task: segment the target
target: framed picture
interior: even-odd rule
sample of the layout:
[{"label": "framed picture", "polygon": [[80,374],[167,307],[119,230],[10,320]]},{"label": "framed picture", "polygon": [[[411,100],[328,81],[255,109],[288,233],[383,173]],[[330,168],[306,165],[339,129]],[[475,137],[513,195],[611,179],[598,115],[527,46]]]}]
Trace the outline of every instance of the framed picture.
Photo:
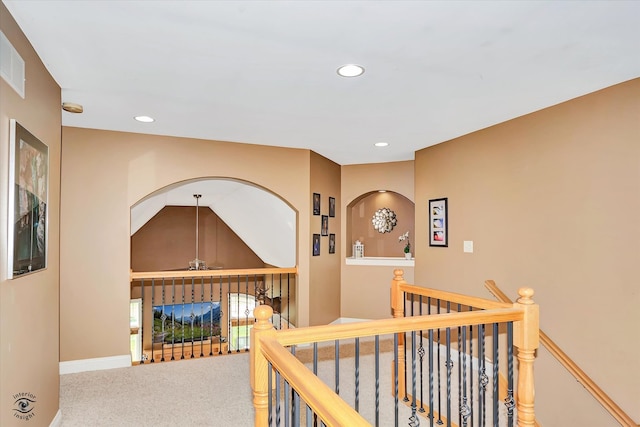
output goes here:
[{"label": "framed picture", "polygon": [[330,234],[329,237],[329,254],[335,254],[335,234]]},{"label": "framed picture", "polygon": [[435,199],[429,200],[429,246],[433,246],[448,247],[448,231],[447,198],[441,198],[439,199]]},{"label": "framed picture", "polygon": [[335,217],[335,198],[333,197],[329,197],[329,217]]},{"label": "framed picture", "polygon": [[312,245],[313,250],[312,251],[312,255],[315,256],[319,256],[320,254],[320,234],[313,234]]},{"label": "framed picture", "polygon": [[321,195],[318,193],[313,193],[313,215],[320,215],[321,199]]},{"label": "framed picture", "polygon": [[321,218],[321,235],[323,236],[327,236],[328,234],[328,218],[330,218],[326,215],[322,215]]},{"label": "framed picture", "polygon": [[9,200],[9,248],[8,252],[9,278],[14,278],[46,268],[47,258],[48,179],[49,169],[48,146],[43,143],[19,124],[15,119],[10,119]]}]

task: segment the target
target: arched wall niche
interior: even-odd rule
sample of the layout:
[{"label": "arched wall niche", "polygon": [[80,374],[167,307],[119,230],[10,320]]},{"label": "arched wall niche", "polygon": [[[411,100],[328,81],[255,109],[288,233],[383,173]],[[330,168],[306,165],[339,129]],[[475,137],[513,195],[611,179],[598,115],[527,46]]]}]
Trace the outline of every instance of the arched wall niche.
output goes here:
[{"label": "arched wall niche", "polygon": [[[353,245],[357,239],[364,244],[364,257],[403,257],[404,242],[398,241],[401,235],[408,231],[412,246],[414,241],[415,213],[415,205],[411,200],[399,193],[391,191],[382,192],[376,191],[371,191],[356,198],[347,205],[347,213],[346,234],[348,239],[347,244],[347,257],[353,257]],[[391,209],[396,214],[396,224],[391,232],[381,233],[376,230],[371,222],[376,211],[383,208]]]},{"label": "arched wall niche", "polygon": [[[291,267],[296,265],[296,257],[297,213],[288,202],[269,190],[257,184],[233,178],[223,177],[203,177],[175,183],[155,191],[134,204],[131,208],[131,232],[132,236],[151,219],[166,207],[196,206],[196,200],[193,195],[200,194],[198,201],[201,210],[209,208],[215,215],[203,215],[204,221],[209,221],[219,226],[219,220],[223,222],[227,229],[244,242],[248,248],[268,266],[283,267]],[[195,225],[195,208],[190,216],[185,216]],[[191,241],[195,251],[195,226]],[[211,243],[204,242],[199,238],[201,247]]]}]

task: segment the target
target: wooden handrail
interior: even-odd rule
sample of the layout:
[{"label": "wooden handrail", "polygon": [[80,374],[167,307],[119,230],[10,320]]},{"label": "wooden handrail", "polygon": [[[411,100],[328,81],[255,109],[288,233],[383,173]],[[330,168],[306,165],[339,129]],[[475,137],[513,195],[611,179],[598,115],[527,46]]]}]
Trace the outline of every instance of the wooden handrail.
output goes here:
[{"label": "wooden handrail", "polygon": [[[622,426],[629,427],[637,427],[638,425],[591,379],[588,375],[540,329],[540,339],[542,343],[548,350],[593,396]],[[485,287],[500,301],[506,303],[511,303],[511,301],[497,286],[493,280],[486,280]]]},{"label": "wooden handrail", "polygon": [[401,291],[429,297],[467,306],[484,309],[504,308],[508,308],[512,307],[512,304],[507,304],[502,302],[498,302],[484,298],[474,297],[462,294],[421,287],[416,285],[401,283],[399,286]]},{"label": "wooden handrail", "polygon": [[262,338],[261,345],[264,356],[298,393],[301,398],[326,425],[338,427],[345,426],[362,427],[371,425],[364,418],[335,393],[274,338]]},{"label": "wooden handrail", "polygon": [[169,271],[139,272],[130,272],[130,281],[145,279],[179,278],[186,277],[217,277],[255,275],[278,274],[296,274],[298,271],[297,267],[292,267],[288,268],[263,268],[241,269],[213,270],[191,270]]},{"label": "wooden handrail", "polygon": [[459,313],[445,313],[437,316],[431,315],[414,316],[403,318],[374,320],[364,322],[330,325],[315,326],[297,329],[280,330],[276,337],[277,341],[284,346],[296,345],[313,342],[322,342],[362,337],[409,332],[417,330],[441,329],[441,328],[506,322],[523,320],[523,311],[510,305],[509,308],[465,312]]}]

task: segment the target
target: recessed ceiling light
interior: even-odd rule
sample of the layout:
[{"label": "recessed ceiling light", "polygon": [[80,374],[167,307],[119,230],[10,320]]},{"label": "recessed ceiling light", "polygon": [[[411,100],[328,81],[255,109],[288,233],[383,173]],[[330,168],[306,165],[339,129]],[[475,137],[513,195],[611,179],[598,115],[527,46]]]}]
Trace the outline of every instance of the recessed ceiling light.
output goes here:
[{"label": "recessed ceiling light", "polygon": [[151,117],[147,116],[138,116],[134,117],[134,119],[140,122],[146,123],[150,123],[155,121],[156,120]]},{"label": "recessed ceiling light", "polygon": [[385,147],[389,145],[387,142],[378,142],[374,144],[376,147]]},{"label": "recessed ceiling light", "polygon": [[364,69],[362,66],[354,64],[345,64],[337,69],[337,73],[341,76],[346,77],[356,77],[361,75],[364,73]]}]

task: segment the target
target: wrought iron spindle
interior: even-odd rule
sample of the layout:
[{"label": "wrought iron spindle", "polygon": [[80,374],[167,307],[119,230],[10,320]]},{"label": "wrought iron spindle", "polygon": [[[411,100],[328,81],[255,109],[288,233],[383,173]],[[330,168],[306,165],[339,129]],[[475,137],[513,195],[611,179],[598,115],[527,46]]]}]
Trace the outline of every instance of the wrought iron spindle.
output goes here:
[{"label": "wrought iron spindle", "polygon": [[[219,275],[219,292],[220,312],[219,317],[220,315],[219,322],[220,326],[219,335],[219,349],[218,354],[221,355],[223,354],[223,325],[222,321],[223,317],[222,305],[223,299],[223,277]],[[227,352],[230,353],[229,345],[227,347]],[[226,315],[230,317],[230,312]],[[228,337],[228,327],[227,329],[227,339]],[[228,307],[226,304],[223,306]]]},{"label": "wrought iron spindle", "polygon": [[379,425],[379,415],[380,407],[379,403],[380,387],[379,366],[380,356],[379,341],[379,337],[377,334],[375,337],[375,426],[378,427]]},{"label": "wrought iron spindle", "polygon": [[398,334],[394,334],[394,361],[393,365],[394,375],[394,413],[395,427],[398,427],[399,423],[399,382],[398,377],[399,373],[398,360],[398,344],[399,346]]},{"label": "wrought iron spindle", "polygon": [[429,412],[428,417],[430,421],[430,426],[433,426],[434,420],[434,369],[433,346],[434,345],[433,338],[434,336],[433,329],[429,329],[428,334],[428,352],[429,380]]},{"label": "wrought iron spindle", "polygon": [[339,395],[340,393],[339,376],[340,378],[340,355],[339,340],[335,340],[335,354],[334,361],[335,369],[334,367],[335,375],[335,387],[334,389],[335,393]]},{"label": "wrought iron spindle", "polygon": [[479,415],[480,427],[486,427],[486,387],[488,384],[488,377],[486,374],[486,369],[485,352],[486,348],[485,335],[485,325],[481,324],[478,328],[479,342]]},{"label": "wrought iron spindle", "polygon": [[162,290],[162,303],[161,326],[161,335],[162,339],[161,344],[161,362],[165,362],[164,351],[165,329],[165,322],[167,317],[165,313],[165,278],[162,278],[161,288]]},{"label": "wrought iron spindle", "polygon": [[274,389],[272,385],[273,381],[272,377],[273,369],[271,362],[268,362],[268,418],[268,425],[271,426],[273,421],[273,394],[272,390]]},{"label": "wrought iron spindle", "polygon": [[[417,416],[416,391],[416,386],[417,382],[416,373],[416,360],[417,356],[416,341],[416,331],[412,329],[411,334],[411,359],[412,357],[411,366],[411,388],[412,392],[411,405],[411,415],[409,419],[409,427],[418,427],[420,423]],[[412,316],[413,314],[413,293],[412,295]]]},{"label": "wrought iron spindle", "polygon": [[[458,425],[463,426],[462,403],[462,328],[460,325],[457,329],[457,336],[458,364]],[[461,304],[457,304],[457,312],[460,313],[461,311]]]},{"label": "wrought iron spindle", "polygon": [[194,311],[195,295],[195,277],[191,277],[191,310],[190,314],[191,334],[191,354],[190,358],[194,358],[194,343],[195,339],[194,332],[194,324],[196,316]]},{"label": "wrought iron spindle", "polygon": [[[441,396],[441,356],[440,352],[441,342],[441,331],[439,328],[437,331],[437,369],[438,407],[438,418],[437,425],[443,425],[442,417]],[[437,314],[439,315],[441,312],[441,300],[437,298]]]},{"label": "wrought iron spindle", "polygon": [[[152,330],[151,351],[151,363],[155,363],[154,350],[155,339],[156,335],[155,326],[155,322],[153,322],[151,326]],[[153,312],[155,305],[155,278],[151,278],[151,300],[152,322],[154,318]],[[161,351],[162,349],[162,343],[161,345]]]},{"label": "wrought iron spindle", "polygon": [[514,412],[515,402],[513,398],[514,394],[513,373],[514,369],[513,362],[513,322],[507,322],[507,352],[508,374],[507,382],[508,380],[507,396],[505,400],[505,404],[507,408],[508,423],[508,427],[513,427],[514,419]]},{"label": "wrought iron spindle", "polygon": [[[451,359],[451,328],[447,327],[446,330],[446,357],[447,379],[447,426],[451,427],[452,414],[451,407],[452,392],[451,379],[452,374],[453,362]],[[450,303],[451,302],[447,301],[447,313],[451,312],[450,311]]]},{"label": "wrought iron spindle", "polygon": [[[209,276],[209,288],[210,306],[211,310],[210,333],[209,332],[210,339],[210,351],[209,356],[213,356],[213,340],[214,342],[213,326],[215,321],[214,317],[214,313],[213,286],[214,281],[213,276]],[[221,347],[221,342],[220,345]]]},{"label": "wrought iron spindle", "polygon": [[236,286],[237,290],[236,292],[237,296],[236,300],[237,310],[237,331],[235,335],[235,342],[234,344],[236,348],[236,352],[239,353],[240,351],[239,339],[240,321],[240,277],[236,275]]},{"label": "wrought iron spindle", "polygon": [[[141,310],[143,314],[143,320],[144,318],[144,299],[145,301],[144,294],[144,278],[142,278],[141,281]],[[145,328],[143,326],[141,334],[141,340],[142,346],[144,349],[144,332]],[[140,364],[144,364],[145,362],[145,355],[143,349],[141,353],[142,353],[141,357]],[[152,334],[152,349],[151,353],[153,358],[153,332]],[[153,327],[152,330],[153,331]]]},{"label": "wrought iron spindle", "polygon": [[[244,313],[245,315],[245,319],[244,326],[245,332],[244,336],[247,337],[249,336],[249,316],[251,313],[248,306],[249,302],[248,295],[249,297],[249,278],[247,274],[245,277],[245,309]],[[245,352],[249,352],[249,347],[245,342],[245,347],[244,345]],[[255,274],[254,277],[255,279]]]},{"label": "wrought iron spindle", "polygon": [[172,278],[172,299],[171,322],[171,331],[172,335],[171,342],[172,343],[171,348],[171,360],[173,361],[175,360],[175,356],[174,351],[175,345],[175,297],[176,293],[175,286],[175,278]]},{"label": "wrought iron spindle", "polygon": [[[407,366],[406,362],[407,358],[407,348],[406,344],[407,340],[407,335],[405,331],[403,334],[403,340],[404,346],[403,344],[404,364],[403,370],[404,380],[403,401],[408,402],[409,400],[407,396]],[[407,302],[406,293],[403,302],[403,316],[407,318],[407,308],[406,306]]]},{"label": "wrought iron spindle", "polygon": [[[423,342],[423,330],[420,330],[419,334],[420,340],[419,345],[418,352],[420,359],[419,373],[420,385],[420,405],[419,412],[424,413],[425,411],[424,407],[423,382],[423,374],[424,356],[425,352]],[[423,313],[423,297],[421,294],[419,297],[419,315],[421,316]],[[427,301],[428,307],[428,314],[431,314],[431,297],[428,297]],[[430,413],[433,417],[433,411],[431,408],[434,406],[431,404],[430,409]],[[431,386],[432,382],[430,380],[429,385],[430,389],[430,393],[432,393]],[[433,363],[432,362],[431,358],[429,363]],[[430,358],[432,357],[430,353]]]},{"label": "wrought iron spindle", "polygon": [[300,401],[300,397],[298,392],[294,390],[293,393],[293,402],[292,413],[293,427],[299,427],[300,425],[300,415],[299,411]]},{"label": "wrought iron spindle", "polygon": [[359,377],[360,371],[360,339],[355,337],[355,410],[359,413],[359,387],[360,381]]},{"label": "wrought iron spindle", "polygon": [[276,382],[275,386],[276,402],[276,426],[280,426],[281,418],[280,414],[281,412],[281,390],[280,392],[281,387],[280,385],[281,379],[281,375],[279,371],[276,371]]},{"label": "wrought iron spindle", "polygon": [[499,427],[499,403],[498,384],[499,380],[498,376],[499,372],[499,356],[498,347],[499,331],[499,327],[498,323],[493,323],[493,423],[494,427]]},{"label": "wrought iron spindle", "polygon": [[201,290],[200,307],[200,321],[199,319],[200,327],[200,357],[204,357],[204,314],[204,277],[201,277],[201,281],[200,286]]},{"label": "wrought iron spindle", "polygon": [[[474,424],[474,395],[473,390],[474,392],[473,381],[473,325],[469,325],[469,352],[470,358],[469,381],[469,390],[470,396],[469,400],[470,404],[470,425],[473,426]],[[473,307],[469,306],[469,311],[473,311]]]},{"label": "wrought iron spindle", "polygon": [[184,355],[184,314],[185,292],[185,278],[183,275],[182,280],[182,293],[181,306],[182,308],[180,320],[181,324],[181,360],[185,358]]},{"label": "wrought iron spindle", "polygon": [[290,426],[290,422],[289,413],[290,410],[289,405],[289,401],[290,385],[289,383],[285,378],[284,383],[284,392],[283,396],[284,406],[284,425],[286,426]]},{"label": "wrought iron spindle", "polygon": [[462,417],[462,426],[466,427],[470,413],[470,410],[468,402],[467,389],[467,326],[462,326],[462,336],[461,338],[462,346],[461,350],[459,347],[459,353],[462,357],[462,369],[461,373],[462,381],[462,402],[460,408],[461,413]]}]

